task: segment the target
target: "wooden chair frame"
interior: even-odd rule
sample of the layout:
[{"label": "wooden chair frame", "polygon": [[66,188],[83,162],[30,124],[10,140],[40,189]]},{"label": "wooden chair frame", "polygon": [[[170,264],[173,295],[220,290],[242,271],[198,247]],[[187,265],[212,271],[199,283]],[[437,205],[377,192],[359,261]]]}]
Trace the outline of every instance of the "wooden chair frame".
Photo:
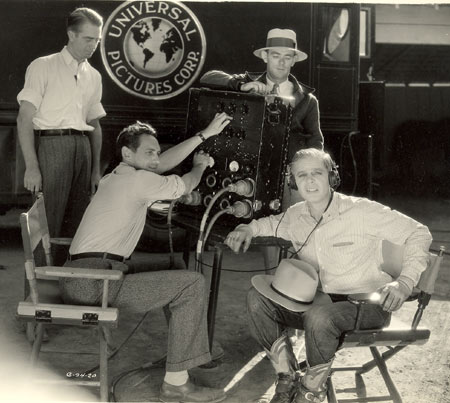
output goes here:
[{"label": "wooden chair frame", "polygon": [[[415,344],[421,345],[426,343],[430,336],[430,330],[424,327],[419,327],[419,323],[434,291],[434,286],[439,270],[445,248],[441,246],[438,255],[431,254],[429,263],[426,270],[422,274],[418,284],[408,301],[417,300],[418,306],[410,327],[400,327],[394,321],[388,326],[382,329],[370,330],[359,330],[361,307],[365,304],[371,302],[367,295],[357,294],[349,297],[349,301],[357,305],[358,312],[354,330],[343,335],[342,343],[339,349],[357,347],[369,347],[372,355],[373,359],[360,366],[333,367],[328,382],[327,398],[329,403],[354,402],[391,401],[395,403],[401,403],[402,399],[389,373],[386,363],[388,359],[392,357],[408,345]],[[332,378],[333,372],[344,371],[355,371],[356,375],[361,375],[376,367],[379,369],[389,394],[384,396],[367,397],[367,396],[348,399],[337,399],[336,392]],[[394,278],[398,277],[401,271],[404,246],[398,246],[383,240],[383,262],[382,269]],[[388,348],[382,354],[379,349],[380,345]]]},{"label": "wooden chair frame", "polygon": [[[34,324],[36,328],[30,360],[31,368],[35,366],[40,352],[45,326],[49,324],[98,327],[99,338],[100,372],[99,381],[93,381],[70,379],[61,379],[56,382],[62,384],[79,385],[99,387],[101,401],[108,401],[109,395],[108,369],[107,362],[107,329],[118,325],[118,308],[108,308],[108,299],[109,281],[120,280],[124,274],[118,270],[95,270],[83,268],[62,267],[52,266],[51,244],[69,244],[70,240],[61,238],[55,239],[50,238],[45,210],[44,197],[39,193],[32,207],[26,212],[21,214],[20,219],[21,228],[25,259],[25,272],[29,287],[29,297],[18,303],[17,316],[19,320]],[[102,306],[69,305],[58,302],[55,298],[59,293],[58,279],[64,277],[103,280]],[[36,267],[34,253],[39,244],[42,244],[45,254],[46,266]]]}]

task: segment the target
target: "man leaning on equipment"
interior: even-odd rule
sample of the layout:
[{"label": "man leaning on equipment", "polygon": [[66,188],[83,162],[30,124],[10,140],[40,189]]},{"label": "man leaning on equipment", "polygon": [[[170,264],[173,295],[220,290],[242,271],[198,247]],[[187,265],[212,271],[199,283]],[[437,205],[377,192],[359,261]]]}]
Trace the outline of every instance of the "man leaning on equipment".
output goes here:
[{"label": "man leaning on equipment", "polygon": [[[266,46],[256,50],[252,53],[266,63],[266,71],[257,73],[230,74],[217,70],[213,70],[206,73],[200,79],[201,84],[216,89],[225,89],[244,92],[249,92],[264,95],[272,94],[277,95],[289,101],[293,109],[292,123],[290,128],[288,160],[291,160],[296,151],[303,148],[311,148],[323,149],[324,139],[320,128],[319,111],[319,104],[317,98],[313,95],[314,89],[300,82],[291,74],[291,70],[295,63],[307,59],[307,54],[297,48],[296,33],[289,29],[273,28],[267,34]],[[274,246],[262,246],[266,270],[274,269],[279,253],[278,248]],[[293,204],[301,200],[298,193],[290,189],[285,181],[283,194],[282,207],[283,211]]]},{"label": "man leaning on equipment", "polygon": [[296,150],[310,147],[323,149],[323,136],[320,128],[319,115],[319,107],[317,98],[313,95],[314,89],[300,82],[291,74],[291,70],[295,63],[306,59],[308,55],[297,48],[296,33],[289,29],[273,28],[267,34],[266,46],[254,51],[254,55],[266,62],[266,71],[262,73],[229,74],[218,70],[213,70],[206,73],[200,79],[201,84],[216,89],[229,89],[237,91],[257,93],[263,95],[272,94],[281,96],[289,100],[294,108],[291,127],[290,146],[291,153],[289,161]]}]

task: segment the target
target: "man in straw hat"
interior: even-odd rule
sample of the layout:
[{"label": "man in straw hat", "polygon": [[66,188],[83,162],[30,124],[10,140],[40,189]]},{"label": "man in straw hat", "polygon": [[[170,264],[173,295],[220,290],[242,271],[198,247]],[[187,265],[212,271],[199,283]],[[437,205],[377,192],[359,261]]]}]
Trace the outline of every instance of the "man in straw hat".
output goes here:
[{"label": "man in straw hat", "polygon": [[200,80],[201,84],[216,89],[228,89],[237,91],[258,93],[264,95],[273,94],[290,99],[294,108],[291,129],[291,149],[296,151],[301,148],[311,147],[323,149],[323,136],[320,128],[319,117],[319,110],[317,98],[313,95],[314,89],[300,83],[290,72],[295,63],[306,59],[308,55],[297,48],[296,33],[289,29],[274,28],[268,32],[266,46],[255,50],[252,54],[266,62],[266,72],[259,73],[228,74],[222,71],[214,70],[205,73]]},{"label": "man in straw hat", "polygon": [[[237,91],[257,93],[262,95],[275,94],[284,98],[290,99],[293,107],[293,113],[289,141],[289,160],[291,160],[295,152],[300,149],[313,147],[319,149],[323,149],[324,139],[320,128],[319,113],[319,106],[317,98],[313,95],[314,89],[298,81],[290,72],[296,62],[304,61],[309,56],[298,48],[296,34],[293,30],[274,28],[267,33],[266,46],[255,50],[252,54],[266,62],[266,71],[257,73],[229,74],[222,71],[214,70],[205,73],[200,80],[201,84],[216,89],[225,89]],[[267,270],[273,268],[279,254],[277,247],[262,247],[264,255],[265,266]],[[301,200],[297,192],[293,192],[285,182],[284,194],[282,202],[284,210],[290,205]]]},{"label": "man in straw hat", "polygon": [[[242,245],[245,253],[254,236],[277,236],[291,241],[295,250],[294,254],[301,260],[282,260],[274,276],[255,276],[252,280],[253,287],[248,294],[247,304],[251,334],[264,348],[278,375],[276,390],[272,402],[322,402],[326,395],[326,384],[341,334],[354,328],[356,316],[356,306],[346,300],[349,294],[378,292],[379,303],[365,305],[361,320],[361,329],[379,328],[389,322],[391,312],[399,309],[418,281],[422,271],[426,268],[431,237],[427,227],[408,217],[376,202],[363,198],[347,196],[332,190],[340,183],[337,168],[328,153],[313,148],[297,151],[291,163],[291,171],[303,201],[292,206],[284,213],[255,220],[248,225],[240,225],[228,235],[225,242],[236,253]],[[381,260],[381,246],[383,239],[398,245],[405,245],[401,275],[395,280],[380,269]],[[304,329],[307,364],[306,371],[297,382],[297,365],[289,338],[284,334],[288,327]]]}]

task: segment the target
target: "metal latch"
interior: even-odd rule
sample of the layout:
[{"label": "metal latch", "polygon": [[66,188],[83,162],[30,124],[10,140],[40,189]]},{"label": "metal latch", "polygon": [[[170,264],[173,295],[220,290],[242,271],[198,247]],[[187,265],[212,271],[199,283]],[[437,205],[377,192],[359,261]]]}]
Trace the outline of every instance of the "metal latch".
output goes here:
[{"label": "metal latch", "polygon": [[35,313],[35,318],[36,322],[43,322],[50,323],[52,322],[51,311],[47,310],[36,310]]},{"label": "metal latch", "polygon": [[83,313],[82,320],[82,324],[85,325],[98,325],[98,314],[94,313]]}]

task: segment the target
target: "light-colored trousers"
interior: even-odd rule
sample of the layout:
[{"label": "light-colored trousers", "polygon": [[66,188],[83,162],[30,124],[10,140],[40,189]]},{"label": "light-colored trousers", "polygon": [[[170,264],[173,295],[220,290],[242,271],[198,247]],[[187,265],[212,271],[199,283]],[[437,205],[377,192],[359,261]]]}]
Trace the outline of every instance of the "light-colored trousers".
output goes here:
[{"label": "light-colored trousers", "polygon": [[[109,302],[111,306],[118,307],[121,315],[126,311],[143,314],[154,309],[165,307],[169,314],[168,345],[166,367],[167,371],[177,371],[186,370],[206,363],[211,360],[207,329],[207,308],[205,288],[205,280],[202,274],[185,270],[164,270],[160,271],[144,272],[133,274],[125,274],[123,280],[110,282]],[[101,305],[102,281],[79,279],[65,279],[59,282],[65,303],[75,304]],[[117,269],[126,272],[128,268],[125,264],[111,260],[98,258],[87,258],[66,262],[65,266],[98,269]]]}]

